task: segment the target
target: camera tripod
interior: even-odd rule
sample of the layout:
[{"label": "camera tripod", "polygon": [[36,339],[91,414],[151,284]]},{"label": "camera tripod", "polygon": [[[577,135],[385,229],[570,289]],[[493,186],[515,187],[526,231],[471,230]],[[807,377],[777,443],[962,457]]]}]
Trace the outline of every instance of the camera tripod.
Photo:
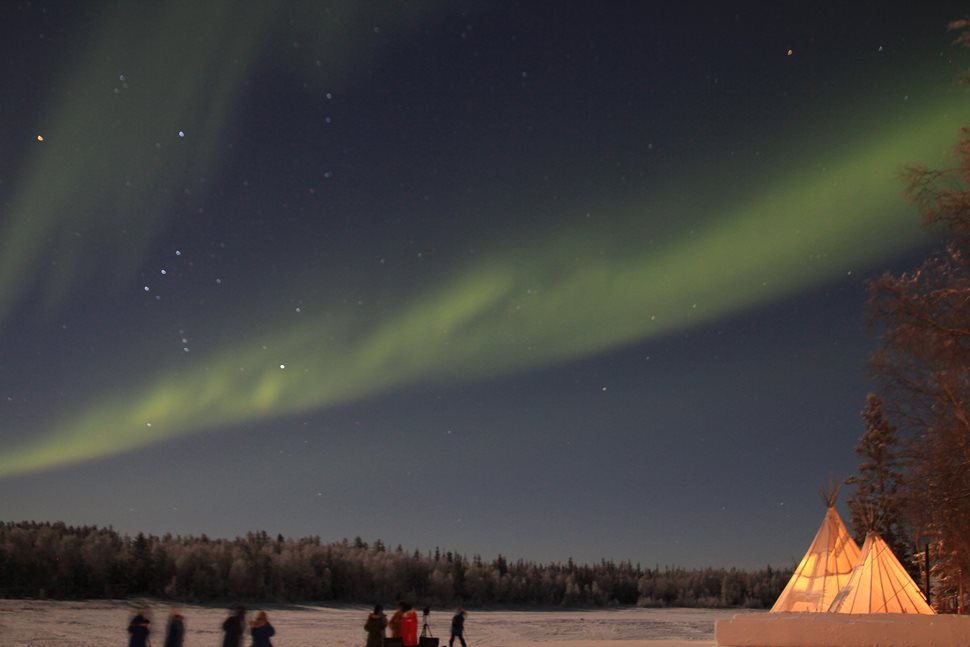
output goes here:
[{"label": "camera tripod", "polygon": [[425,608],[423,612],[423,625],[421,635],[422,638],[427,637],[434,637],[429,624],[430,608]]}]

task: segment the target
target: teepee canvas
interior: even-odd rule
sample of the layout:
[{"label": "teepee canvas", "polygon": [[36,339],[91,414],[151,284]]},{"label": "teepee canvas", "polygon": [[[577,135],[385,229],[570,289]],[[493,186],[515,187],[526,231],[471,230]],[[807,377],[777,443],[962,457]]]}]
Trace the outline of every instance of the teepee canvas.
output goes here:
[{"label": "teepee canvas", "polygon": [[860,556],[860,549],[850,535],[834,506],[836,493],[826,496],[827,508],[825,517],[814,539],[785,588],[773,606],[770,612],[827,612],[834,598],[848,581],[851,573]]},{"label": "teepee canvas", "polygon": [[860,614],[883,613],[934,614],[934,610],[926,602],[919,588],[886,544],[878,534],[870,532],[867,536],[860,559],[845,585],[835,598],[829,610],[834,613],[845,613]]}]

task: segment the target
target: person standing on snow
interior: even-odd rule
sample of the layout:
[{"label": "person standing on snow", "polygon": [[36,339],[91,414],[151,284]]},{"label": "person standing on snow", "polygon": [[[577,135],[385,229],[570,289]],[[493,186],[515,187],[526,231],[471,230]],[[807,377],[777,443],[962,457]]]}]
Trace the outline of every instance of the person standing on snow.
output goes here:
[{"label": "person standing on snow", "polygon": [[173,607],[171,609],[166,627],[166,631],[164,643],[164,647],[183,647],[185,627],[184,629],[184,620],[183,616],[179,614],[177,608]]},{"label": "person standing on snow", "polygon": [[224,633],[223,647],[240,647],[242,642],[245,629],[245,609],[242,607],[237,607],[232,615],[225,620],[222,625],[222,629]]},{"label": "person standing on snow", "polygon": [[367,632],[367,638],[366,647],[384,647],[385,629],[388,625],[388,620],[381,605],[376,605],[371,613],[368,617],[364,627]]},{"label": "person standing on snow", "polygon": [[149,639],[150,629],[150,620],[148,617],[148,610],[141,607],[131,619],[127,628],[129,635],[129,647],[147,647]]},{"label": "person standing on snow", "polygon": [[452,619],[451,626],[451,636],[449,642],[449,647],[453,647],[454,642],[457,637],[463,647],[467,647],[463,634],[466,614],[462,607],[458,607]]},{"label": "person standing on snow", "polygon": [[252,647],[273,647],[269,639],[275,635],[275,629],[268,620],[268,617],[265,611],[260,611],[257,615],[256,620],[250,623],[250,630],[252,638]]},{"label": "person standing on snow", "polygon": [[391,638],[401,638],[401,622],[406,604],[403,600],[397,603],[395,612],[392,615],[389,621],[388,626]]},{"label": "person standing on snow", "polygon": [[400,634],[403,647],[417,647],[419,643],[418,638],[418,619],[417,614],[408,603],[402,603],[402,614],[400,622]]}]

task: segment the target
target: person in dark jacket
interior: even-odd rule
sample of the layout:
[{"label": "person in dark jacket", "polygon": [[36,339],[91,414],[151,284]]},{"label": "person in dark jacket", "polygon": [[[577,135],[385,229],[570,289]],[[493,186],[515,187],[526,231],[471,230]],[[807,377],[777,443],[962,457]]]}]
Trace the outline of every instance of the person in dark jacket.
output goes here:
[{"label": "person in dark jacket", "polygon": [[130,621],[127,630],[129,634],[129,647],[147,647],[150,633],[150,622],[147,609],[139,609]]},{"label": "person in dark jacket", "polygon": [[242,641],[245,628],[245,609],[242,607],[238,607],[234,610],[234,614],[227,618],[222,625],[222,629],[224,633],[223,647],[240,647]]},{"label": "person in dark jacket", "polygon": [[367,638],[366,647],[383,647],[385,638],[385,629],[388,624],[387,616],[383,613],[383,609],[381,605],[376,605],[373,611],[368,617],[365,623],[364,628],[367,633]]},{"label": "person in dark jacket", "polygon": [[252,647],[273,647],[269,639],[275,635],[275,628],[269,623],[267,613],[261,610],[257,615],[256,620],[250,623],[250,630],[252,638]]},{"label": "person in dark jacket", "polygon": [[183,647],[185,629],[183,616],[179,614],[177,608],[171,607],[167,623],[164,643],[164,647]]},{"label": "person in dark jacket", "polygon": [[457,637],[463,647],[467,647],[463,634],[464,630],[465,612],[461,607],[458,607],[452,619],[451,626],[451,636],[449,642],[449,647],[453,647],[454,642]]}]

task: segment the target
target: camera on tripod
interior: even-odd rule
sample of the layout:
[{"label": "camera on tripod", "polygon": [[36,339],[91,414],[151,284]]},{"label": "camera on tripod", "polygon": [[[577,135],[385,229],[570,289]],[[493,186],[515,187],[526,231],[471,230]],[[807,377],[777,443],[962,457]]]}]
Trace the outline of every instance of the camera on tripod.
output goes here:
[{"label": "camera on tripod", "polygon": [[429,623],[430,612],[431,612],[430,606],[423,607],[423,625],[420,640],[420,647],[438,647],[439,642],[437,638],[433,637]]}]

